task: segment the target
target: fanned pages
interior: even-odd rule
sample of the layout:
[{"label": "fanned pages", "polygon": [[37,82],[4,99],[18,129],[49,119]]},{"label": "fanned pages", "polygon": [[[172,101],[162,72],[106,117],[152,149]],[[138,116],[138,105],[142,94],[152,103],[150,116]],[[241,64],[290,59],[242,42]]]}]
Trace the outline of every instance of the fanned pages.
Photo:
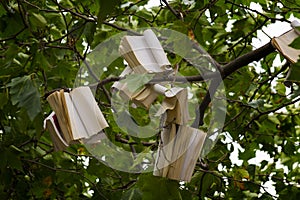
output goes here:
[{"label": "fanned pages", "polygon": [[134,72],[139,73],[171,73],[172,69],[165,53],[159,41],[156,36],[151,29],[147,29],[142,36],[124,36],[121,41],[119,48],[120,55],[122,55]]},{"label": "fanned pages", "polygon": [[189,182],[192,176],[195,166],[200,154],[206,137],[206,133],[198,129],[186,126],[175,126],[172,123],[167,129],[163,131],[161,136],[162,138],[157,154],[153,175],[158,176],[166,177],[171,179],[185,181]]},{"label": "fanned pages", "polygon": [[[120,81],[115,81],[111,88],[112,93],[113,92],[122,91],[124,91],[124,94],[126,99],[130,96],[129,91],[126,85],[127,84],[125,84]],[[133,73],[132,69],[128,66],[122,71],[122,72],[119,77],[121,78],[125,77],[125,76]]]},{"label": "fanned pages", "polygon": [[61,137],[66,144],[69,144],[76,140],[87,139],[101,132],[105,128],[109,126],[105,119],[100,109],[97,104],[91,91],[89,87],[78,87],[73,90],[69,93],[65,92],[62,90],[53,93],[47,97],[47,100],[54,111],[57,118],[58,123],[55,130],[53,127],[47,126],[52,135],[61,135]]},{"label": "fanned pages", "polygon": [[86,133],[85,135],[80,135],[76,138],[74,139],[84,138],[88,138],[91,136],[96,134],[106,127],[108,127],[108,124],[105,119],[99,107],[96,102],[94,97],[89,87],[80,87],[75,89],[70,93],[72,100],[72,101],[77,112],[82,122],[84,127],[85,127]]},{"label": "fanned pages", "polygon": [[274,47],[288,60],[292,63],[296,63],[299,58],[300,54],[300,50],[299,49],[295,49],[289,46],[297,37],[300,37],[300,33],[299,32],[296,28],[296,25],[294,28],[278,37],[273,38],[271,42]]},{"label": "fanned pages", "polygon": [[171,123],[175,123],[181,125],[185,124],[188,122],[189,118],[188,107],[187,90],[188,89],[175,87],[165,91],[165,99],[163,100],[161,108],[158,111],[156,115],[159,116],[166,112],[167,115],[166,124]]}]

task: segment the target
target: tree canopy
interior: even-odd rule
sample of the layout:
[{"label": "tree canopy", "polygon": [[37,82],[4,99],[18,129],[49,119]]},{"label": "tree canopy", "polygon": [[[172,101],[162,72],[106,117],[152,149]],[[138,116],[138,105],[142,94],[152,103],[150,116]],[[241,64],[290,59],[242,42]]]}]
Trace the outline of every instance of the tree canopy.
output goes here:
[{"label": "tree canopy", "polygon": [[[299,139],[300,135],[299,95],[300,63],[290,64],[274,48],[269,42],[257,48],[253,48],[253,40],[261,33],[265,33],[266,26],[279,22],[290,23],[291,16],[300,19],[300,2],[295,0],[247,0],[159,1],[151,1],[159,4],[150,7],[147,0],[1,0],[0,6],[0,137],[0,199],[277,199],[297,199],[300,195]],[[150,173],[129,173],[111,168],[98,160],[83,145],[74,144],[64,151],[55,152],[48,132],[43,129],[43,120],[52,111],[45,98],[51,91],[63,88],[72,88],[77,79],[78,72],[86,59],[101,43],[124,31],[135,33],[138,28],[150,28],[153,27],[171,29],[187,36],[192,41],[199,44],[210,55],[221,74],[225,91],[226,111],[222,111],[226,116],[224,124],[219,131],[219,139],[209,152],[196,165],[191,182],[185,183],[154,176]],[[96,99],[110,126],[105,131],[112,143],[132,153],[153,151],[158,148],[158,137],[140,138],[126,134],[116,123],[111,111],[110,88],[124,68],[123,60],[119,58],[104,69],[97,81]],[[200,116],[196,124],[197,128],[207,131],[211,119],[209,88],[214,92],[214,86],[218,86],[208,72],[201,75],[188,61],[170,53],[170,61],[192,86],[198,99]],[[129,108],[130,114],[139,125],[149,124],[148,111],[140,108]],[[292,47],[300,48],[299,39],[296,39]]]}]

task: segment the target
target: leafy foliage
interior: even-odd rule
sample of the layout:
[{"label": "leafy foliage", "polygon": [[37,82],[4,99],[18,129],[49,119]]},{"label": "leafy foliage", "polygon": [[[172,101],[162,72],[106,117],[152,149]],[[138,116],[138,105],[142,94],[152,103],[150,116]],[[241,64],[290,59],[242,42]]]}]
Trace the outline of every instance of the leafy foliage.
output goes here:
[{"label": "leafy foliage", "polygon": [[[43,120],[51,110],[44,97],[49,92],[57,88],[72,87],[78,71],[90,50],[94,50],[101,42],[122,31],[145,27],[159,27],[172,29],[188,35],[190,39],[196,41],[219,63],[224,65],[253,50],[251,43],[258,31],[270,24],[278,21],[285,22],[292,16],[300,18],[299,0],[268,1],[263,0],[249,1],[234,0],[192,1],[161,1],[159,5],[151,8],[146,7],[148,1],[144,0],[41,0],[1,0],[0,5],[0,134],[0,199],[243,199],[296,199],[300,196],[299,145],[300,134],[299,95],[299,62],[292,66],[289,74],[288,64],[277,64],[273,61],[279,58],[278,53],[271,53],[255,64],[242,66],[224,80],[228,105],[225,122],[220,139],[213,149],[203,160],[206,166],[198,162],[191,183],[182,183],[153,176],[149,174],[130,174],[112,169],[97,160],[82,145],[73,145],[63,152],[53,152],[53,146],[48,132],[43,130]],[[157,137],[142,140],[128,136],[116,126],[110,110],[110,100],[102,93],[110,88],[111,82],[97,89],[96,98],[111,126],[106,133],[113,143],[129,151],[135,148],[138,153],[151,148],[157,148]],[[169,54],[172,64],[180,63],[179,73],[189,76],[195,75],[195,69],[185,61]],[[118,76],[123,69],[122,61],[116,60],[104,73],[104,77]],[[198,92],[199,100],[203,99],[207,89],[205,84],[195,83],[192,88]],[[148,118],[141,118],[139,114],[148,114],[144,111],[133,110],[139,123],[148,123]],[[259,152],[263,152],[271,158],[252,162]],[[141,83],[150,81],[149,76],[134,81]],[[299,38],[292,43],[293,47],[299,49]],[[273,192],[266,188],[266,183],[273,183]],[[258,11],[249,6],[254,4],[260,7]],[[242,162],[236,163],[239,158]],[[289,87],[285,86],[287,80]]]}]

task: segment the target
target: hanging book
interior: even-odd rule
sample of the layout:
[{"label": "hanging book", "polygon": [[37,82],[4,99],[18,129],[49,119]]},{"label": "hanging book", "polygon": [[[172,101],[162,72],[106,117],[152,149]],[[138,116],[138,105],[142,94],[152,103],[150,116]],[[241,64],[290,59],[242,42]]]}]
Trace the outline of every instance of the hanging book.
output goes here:
[{"label": "hanging book", "polygon": [[124,36],[120,42],[119,51],[133,71],[140,74],[145,73],[153,73],[157,74],[162,73],[168,73],[172,72],[171,65],[158,39],[152,30],[148,29],[149,30],[144,31],[143,35],[139,36]]},{"label": "hanging book", "polygon": [[[46,127],[49,131],[52,136],[51,137],[55,137],[54,144],[60,139],[61,142],[54,145],[61,147],[71,143],[78,140],[85,139],[89,138],[101,132],[104,128],[109,127],[99,107],[96,102],[92,93],[89,87],[79,87],[74,89],[69,93],[62,90],[53,93],[46,98],[55,113],[46,118]],[[57,124],[55,119],[57,118]]]},{"label": "hanging book", "polygon": [[199,158],[206,137],[206,133],[198,129],[186,126],[179,126],[175,124],[171,124],[165,128],[161,134],[161,139],[158,151],[156,156],[156,160],[154,168],[153,175],[158,176],[166,177],[170,179],[190,182],[196,163]]},{"label": "hanging book", "polygon": [[300,37],[300,31],[296,28],[299,27],[300,27],[300,24],[295,21],[292,24],[293,28],[294,29],[292,29],[278,37],[273,38],[271,41],[272,45],[290,62],[292,63],[296,63],[299,59],[300,53],[300,49],[296,49],[289,46],[296,38]]}]

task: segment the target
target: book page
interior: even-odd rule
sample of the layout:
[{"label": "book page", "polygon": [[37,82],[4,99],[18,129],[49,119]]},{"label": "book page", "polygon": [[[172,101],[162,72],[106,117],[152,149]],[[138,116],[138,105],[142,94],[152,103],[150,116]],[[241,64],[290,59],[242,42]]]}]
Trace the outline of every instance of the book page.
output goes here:
[{"label": "book page", "polygon": [[157,37],[151,29],[147,29],[149,30],[144,31],[144,34],[145,40],[153,55],[156,61],[159,66],[163,71],[168,70],[172,70],[171,65],[162,46],[159,41]]},{"label": "book page", "polygon": [[167,177],[168,174],[171,166],[169,165],[175,160],[172,160],[172,158],[174,147],[174,142],[176,135],[176,125],[174,124],[170,124],[164,128],[161,134],[161,139],[157,153],[156,158],[153,174],[153,175],[158,176]]},{"label": "book page", "polygon": [[136,93],[133,94],[132,99],[134,99],[138,101],[142,101],[146,99],[146,97],[147,99],[150,94],[151,96],[151,86],[146,86],[144,87],[136,92]]},{"label": "book page", "polygon": [[165,93],[165,99],[164,99],[160,108],[156,114],[155,116],[159,116],[166,112],[167,113],[166,124],[175,122],[174,123],[182,125],[187,123],[190,118],[187,107],[188,109],[187,89],[183,88],[175,87],[168,90]]},{"label": "book page", "polygon": [[[123,88],[124,83],[119,82],[121,81],[118,81],[114,82],[114,83],[111,88],[111,91],[114,92],[121,90],[121,88]],[[121,78],[126,76],[127,75],[131,74],[133,72],[131,68],[128,66],[122,71],[122,72],[119,77]]]},{"label": "book page", "polygon": [[273,38],[271,42],[272,42],[273,46],[287,59],[291,62],[294,63],[296,63],[299,58],[300,54],[300,50],[299,49],[295,49],[289,46],[293,41],[295,39],[299,36],[295,30],[293,29],[289,31],[278,37]]},{"label": "book page", "polygon": [[153,90],[159,94],[164,95],[167,90],[167,88],[159,84],[154,84],[153,86]]},{"label": "book page", "polygon": [[[131,100],[136,104],[141,105],[147,109],[149,109],[149,108],[153,102],[157,97],[159,93],[163,93],[166,89],[166,88],[158,84],[152,85],[147,85],[142,87],[136,91],[132,92],[128,89],[127,84],[127,83],[122,81],[118,81],[113,84],[111,89],[114,93],[115,92],[119,91],[119,95],[126,101]],[[121,74],[120,77],[124,77],[125,76],[133,73],[132,69],[130,67],[126,67]]]},{"label": "book page", "polygon": [[96,102],[92,93],[89,87],[79,87],[72,90],[70,94],[72,101],[73,102],[77,112],[78,112],[81,120],[86,130],[87,131],[85,135],[81,135],[80,138],[85,138],[89,137],[98,133],[103,129],[109,126],[105,119],[99,107]]},{"label": "book page", "polygon": [[206,137],[206,133],[201,130],[190,127],[185,127],[185,129],[183,133],[181,129],[181,134],[185,134],[190,135],[189,143],[189,147],[185,153],[185,159],[184,159],[181,173],[180,178],[181,176],[182,180],[190,181],[193,172],[197,161],[199,157],[203,147]]},{"label": "book page", "polygon": [[[118,81],[117,81],[112,85],[111,90],[112,93],[117,92],[119,92],[119,95],[126,101],[130,100],[132,97],[134,93],[135,92],[132,92],[128,89],[127,84],[126,82],[122,82],[122,80]],[[119,77],[124,77],[133,73],[132,69],[128,66],[122,71],[122,72]]]},{"label": "book page", "polygon": [[72,140],[77,140],[84,137],[88,137],[88,134],[86,129],[80,116],[81,113],[77,111],[76,107],[71,98],[71,95],[65,91],[64,96],[67,107],[68,113],[68,119],[69,117],[72,133]]},{"label": "book page", "polygon": [[156,116],[160,116],[166,112],[168,110],[173,110],[175,108],[177,100],[176,98],[165,98],[162,103],[160,108],[155,115]]},{"label": "book page", "polygon": [[163,72],[153,55],[153,54],[146,41],[145,40],[144,36],[126,36],[121,40],[120,49],[119,47],[121,55],[125,58],[131,68],[137,73],[154,73]]},{"label": "book page", "polygon": [[[176,180],[185,181],[190,182],[195,166],[203,147],[204,142],[206,137],[206,133],[198,129],[186,126],[177,126],[175,136],[173,128],[169,129],[165,129],[162,133],[161,137],[162,141],[159,146],[159,150],[158,151],[154,168],[153,175],[165,177]],[[173,124],[167,127],[174,127],[175,124]]]},{"label": "book page", "polygon": [[189,135],[183,131],[181,131],[182,127],[179,127],[176,132],[176,136],[174,141],[174,147],[172,153],[172,159],[173,163],[172,163],[167,177],[173,179],[178,180],[182,180],[181,173],[181,172],[183,169],[182,167],[184,163],[183,164],[185,157],[185,153],[189,147],[189,145],[188,147],[190,141],[189,139]]},{"label": "book page", "polygon": [[147,109],[149,109],[152,103],[157,99],[158,95],[159,94],[155,92],[152,85],[147,85],[139,92],[132,97],[132,101],[136,104],[139,104],[143,106]]}]

